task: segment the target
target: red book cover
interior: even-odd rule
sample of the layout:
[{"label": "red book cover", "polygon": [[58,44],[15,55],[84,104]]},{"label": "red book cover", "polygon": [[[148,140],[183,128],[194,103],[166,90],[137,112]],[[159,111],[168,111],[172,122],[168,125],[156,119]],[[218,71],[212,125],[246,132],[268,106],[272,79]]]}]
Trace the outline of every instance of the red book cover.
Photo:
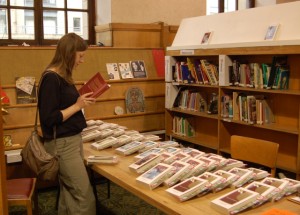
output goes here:
[{"label": "red book cover", "polygon": [[97,98],[106,91],[110,88],[110,86],[103,78],[99,72],[98,72],[79,89],[80,96],[87,93],[92,92],[94,93],[90,97]]},{"label": "red book cover", "polygon": [[164,50],[158,49],[153,49],[152,52],[153,57],[156,70],[158,78],[159,77],[164,77],[165,75],[165,55]]}]

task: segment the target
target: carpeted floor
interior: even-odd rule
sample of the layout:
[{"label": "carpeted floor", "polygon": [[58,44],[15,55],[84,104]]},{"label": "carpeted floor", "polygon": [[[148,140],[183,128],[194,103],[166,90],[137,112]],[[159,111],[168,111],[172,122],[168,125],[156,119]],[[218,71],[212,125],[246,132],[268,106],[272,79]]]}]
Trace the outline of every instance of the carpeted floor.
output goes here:
[{"label": "carpeted floor", "polygon": [[[110,184],[111,195],[109,199],[107,197],[107,184],[97,184],[97,192],[98,198],[100,202],[100,211],[99,215],[163,215],[165,214],[154,207],[148,204],[144,201],[138,198],[129,192],[113,183]],[[57,215],[57,212],[55,208],[57,191],[56,189],[49,189],[45,190],[38,190],[39,215]],[[19,207],[10,207],[9,215],[26,215],[25,208]]]}]

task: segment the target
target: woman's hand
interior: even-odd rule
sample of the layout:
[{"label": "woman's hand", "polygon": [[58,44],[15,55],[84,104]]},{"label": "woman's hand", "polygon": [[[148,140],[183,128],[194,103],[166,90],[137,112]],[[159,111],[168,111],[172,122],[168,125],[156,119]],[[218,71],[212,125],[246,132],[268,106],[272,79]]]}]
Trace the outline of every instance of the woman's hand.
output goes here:
[{"label": "woman's hand", "polygon": [[93,93],[94,92],[91,92],[84,94],[79,97],[78,98],[76,104],[77,105],[79,109],[81,109],[85,107],[95,103],[96,101],[96,99],[91,97],[90,97]]}]

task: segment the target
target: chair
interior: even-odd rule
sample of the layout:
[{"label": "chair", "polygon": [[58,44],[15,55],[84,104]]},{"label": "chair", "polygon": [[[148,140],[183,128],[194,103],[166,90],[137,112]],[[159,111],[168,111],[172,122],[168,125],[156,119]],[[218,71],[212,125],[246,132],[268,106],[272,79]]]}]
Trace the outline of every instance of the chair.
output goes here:
[{"label": "chair", "polygon": [[276,166],[277,157],[279,146],[279,144],[274,142],[258,139],[243,136],[233,135],[231,137],[231,157],[234,159],[251,162],[251,163],[258,164],[263,166],[268,167],[271,169],[271,176],[275,178]]},{"label": "chair", "polygon": [[38,214],[38,201],[37,196],[35,192],[36,178],[19,178],[17,179],[8,179],[7,182],[7,190],[8,206],[25,206],[27,210],[27,215]]}]

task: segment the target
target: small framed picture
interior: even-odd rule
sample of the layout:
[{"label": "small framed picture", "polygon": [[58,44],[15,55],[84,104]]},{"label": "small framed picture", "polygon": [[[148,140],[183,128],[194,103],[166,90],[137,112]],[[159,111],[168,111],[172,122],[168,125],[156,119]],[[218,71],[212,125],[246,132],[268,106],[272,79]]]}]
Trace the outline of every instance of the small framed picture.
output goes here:
[{"label": "small framed picture", "polygon": [[201,44],[205,45],[203,44],[208,44],[212,36],[212,32],[207,32],[205,33],[204,33],[201,43]]},{"label": "small framed picture", "polygon": [[276,24],[268,26],[266,34],[264,39],[267,40],[274,40],[276,36],[277,31],[279,27],[279,24]]},{"label": "small framed picture", "polygon": [[12,144],[12,139],[11,135],[3,135],[3,143],[5,147],[10,147],[14,144]]}]

